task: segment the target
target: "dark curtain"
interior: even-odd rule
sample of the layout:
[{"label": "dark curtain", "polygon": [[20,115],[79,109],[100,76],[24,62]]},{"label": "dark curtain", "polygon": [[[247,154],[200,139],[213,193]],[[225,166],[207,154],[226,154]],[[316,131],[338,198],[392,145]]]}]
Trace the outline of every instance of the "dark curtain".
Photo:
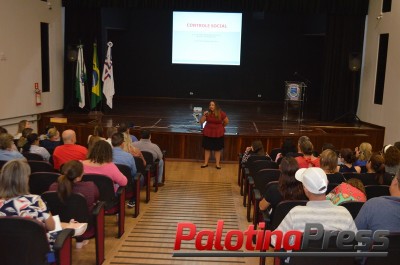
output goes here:
[{"label": "dark curtain", "polygon": [[198,10],[231,11],[262,11],[274,13],[285,12],[285,13],[292,12],[299,14],[310,14],[325,13],[355,15],[367,15],[369,0],[62,0],[63,5],[67,7],[79,7],[94,8],[107,7],[130,8],[168,9],[173,10]]},{"label": "dark curtain", "polygon": [[[356,109],[358,100],[359,72],[351,72],[348,67],[348,57],[350,52],[362,54],[365,18],[368,12],[369,0],[146,0],[63,0],[63,4],[66,8],[66,18],[65,47],[81,43],[85,45],[84,52],[87,67],[91,65],[93,40],[102,40],[100,25],[101,21],[100,9],[104,7],[133,8],[178,10],[207,11],[260,11],[273,14],[289,13],[304,14],[328,14],[326,41],[325,62],[324,75],[323,73],[324,84],[321,89],[321,119],[327,121],[333,120],[345,113]],[[66,58],[65,73],[65,108],[71,105],[71,100],[74,96],[73,83],[74,68]],[[100,63],[103,55],[99,54]],[[91,69],[87,68],[88,73],[91,73]],[[104,50],[100,46],[99,51]],[[356,87],[354,91],[353,81]]]},{"label": "dark curtain", "polygon": [[362,54],[365,22],[365,16],[330,15],[328,18],[326,41],[326,53],[324,75],[324,83],[322,93],[321,120],[327,121],[331,121],[339,118],[347,113],[351,116],[351,112],[355,113],[357,108],[359,88],[359,81],[360,71],[354,72],[350,71],[349,66],[349,53],[355,53]]}]

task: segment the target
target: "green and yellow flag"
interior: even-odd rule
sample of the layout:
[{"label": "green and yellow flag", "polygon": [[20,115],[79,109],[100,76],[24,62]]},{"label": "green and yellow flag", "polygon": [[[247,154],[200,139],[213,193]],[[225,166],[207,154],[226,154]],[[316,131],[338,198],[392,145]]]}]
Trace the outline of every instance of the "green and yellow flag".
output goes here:
[{"label": "green and yellow flag", "polygon": [[92,109],[96,108],[97,104],[102,100],[101,88],[100,79],[100,73],[98,61],[97,50],[97,45],[98,44],[94,43],[93,56],[93,63],[92,80],[92,84],[91,103],[91,109]]}]

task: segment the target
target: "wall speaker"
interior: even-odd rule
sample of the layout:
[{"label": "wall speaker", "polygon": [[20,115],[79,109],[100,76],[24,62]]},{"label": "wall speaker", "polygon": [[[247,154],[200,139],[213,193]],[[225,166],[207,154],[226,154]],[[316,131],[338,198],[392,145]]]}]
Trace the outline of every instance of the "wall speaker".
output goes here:
[{"label": "wall speaker", "polygon": [[360,70],[361,66],[361,57],[360,53],[356,53],[352,52],[354,53],[349,53],[349,67],[350,71],[352,71],[356,72]]}]

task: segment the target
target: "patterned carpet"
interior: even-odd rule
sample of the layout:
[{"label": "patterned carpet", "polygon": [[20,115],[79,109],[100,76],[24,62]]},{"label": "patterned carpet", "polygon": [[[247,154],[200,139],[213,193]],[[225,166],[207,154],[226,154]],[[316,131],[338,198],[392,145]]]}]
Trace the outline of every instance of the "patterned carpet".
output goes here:
[{"label": "patterned carpet", "polygon": [[[224,220],[224,231],[223,238],[227,230],[235,229],[239,229],[233,196],[231,184],[216,182],[212,183],[181,181],[169,181],[167,186],[160,190],[158,196],[153,200],[151,205],[146,211],[134,228],[125,239],[116,255],[110,260],[110,264],[245,264],[245,258],[219,258],[215,257],[199,258],[182,258],[172,257],[175,240],[176,230],[178,222],[184,221],[194,223],[198,230],[209,229],[215,231],[218,220]],[[181,251],[195,251],[195,240],[182,242]]]}]

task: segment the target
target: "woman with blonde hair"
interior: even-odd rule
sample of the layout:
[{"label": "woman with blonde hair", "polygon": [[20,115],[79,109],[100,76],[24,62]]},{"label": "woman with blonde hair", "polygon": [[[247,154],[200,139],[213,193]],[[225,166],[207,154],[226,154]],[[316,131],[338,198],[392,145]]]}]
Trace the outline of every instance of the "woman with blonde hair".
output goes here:
[{"label": "woman with blonde hair", "polygon": [[31,123],[27,120],[22,120],[18,123],[18,127],[17,132],[14,136],[15,141],[16,140],[20,139],[20,138],[22,135],[22,131],[26,128],[31,128]]},{"label": "woman with blonde hair", "polygon": [[0,216],[18,216],[36,219],[37,220],[43,222],[48,231],[54,230],[55,226],[54,219],[41,198],[40,195],[34,195],[29,193],[28,179],[31,172],[30,168],[27,162],[22,160],[9,160],[2,168],[0,175]]},{"label": "woman with blonde hair", "polygon": [[355,154],[357,158],[357,160],[352,164],[355,166],[360,166],[362,170],[362,173],[365,173],[366,171],[365,167],[372,154],[372,146],[371,144],[367,142],[364,142],[360,144],[360,146],[355,148]]}]

